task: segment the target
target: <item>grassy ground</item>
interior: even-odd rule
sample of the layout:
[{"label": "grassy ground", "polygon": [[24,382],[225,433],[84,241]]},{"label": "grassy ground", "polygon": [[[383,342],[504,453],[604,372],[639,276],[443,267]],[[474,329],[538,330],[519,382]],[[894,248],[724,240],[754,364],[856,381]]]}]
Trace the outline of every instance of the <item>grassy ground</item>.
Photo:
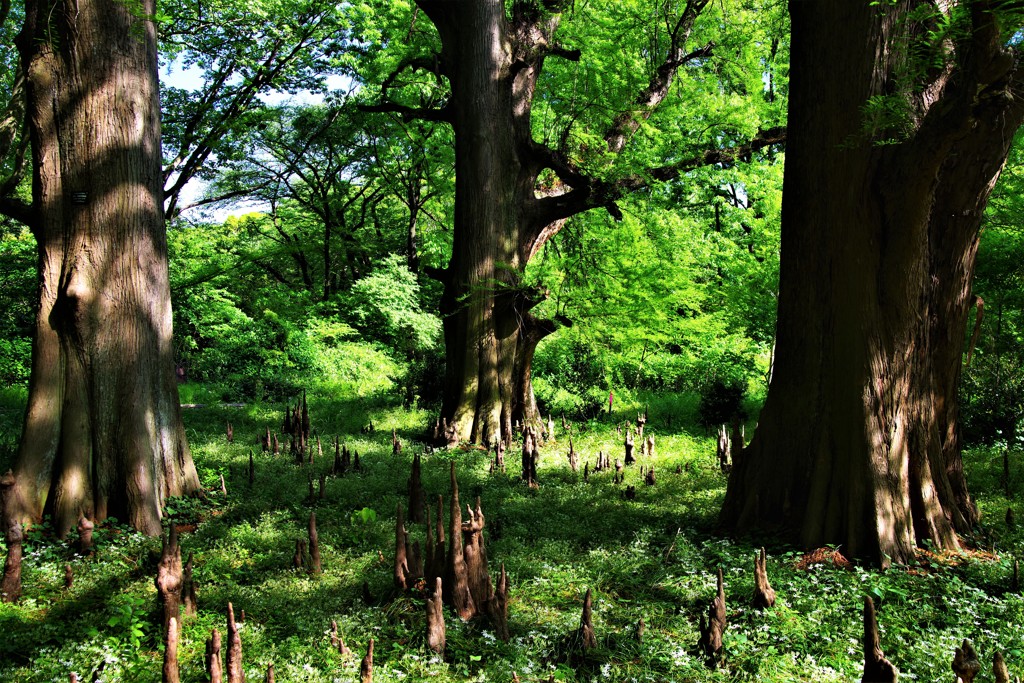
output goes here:
[{"label": "grassy ground", "polygon": [[[1002,452],[977,451],[968,456],[971,485],[986,515],[987,530],[979,540],[985,551],[945,557],[922,555],[919,565],[878,572],[815,561],[771,539],[728,539],[713,528],[726,481],[715,463],[713,439],[692,426],[694,403],[683,396],[652,400],[648,432],[656,435],[656,455],[627,470],[625,483],[637,486],[636,500],[625,500],[608,471],[584,479],[568,469],[566,435],[541,448],[540,489],[531,491],[519,481],[518,450],[509,454],[507,474],[488,475],[488,455],[474,449],[434,453],[423,460],[428,501],[448,492],[448,463],[456,461],[463,501],[479,494],[487,521],[487,551],[493,571],[503,562],[511,577],[510,643],[499,642],[483,623],[463,623],[447,612],[448,650],[441,658],[425,648],[422,595],[397,595],[391,586],[395,507],[404,501],[409,465],[427,415],[374,403],[330,401],[311,396],[312,426],[327,440],[337,434],[360,455],[363,472],[328,480],[325,500],[315,503],[324,573],[316,578],[290,569],[295,541],[306,533],[309,468],[258,452],[256,436],[265,426],[280,427],[282,406],[206,407],[186,410],[187,431],[202,481],[212,491],[206,501],[176,500],[169,506],[172,519],[195,530],[181,536],[184,553],[193,552],[201,612],[185,621],[180,650],[183,681],[203,681],[203,643],[214,626],[224,632],[226,602],[247,613],[241,632],[247,680],[261,680],[268,662],[274,662],[277,681],[357,681],[359,658],[342,658],[330,647],[329,626],[335,619],[348,645],[361,656],[370,637],[375,638],[375,681],[511,681],[514,671],[522,681],[596,681],[859,680],[862,665],[861,596],[872,594],[879,606],[883,648],[906,680],[949,680],[953,650],[965,637],[974,640],[987,671],[996,648],[1005,652],[1011,671],[1024,672],[1024,598],[1008,591],[1013,556],[1024,550],[1024,536],[1002,522],[1009,502],[1001,488]],[[154,583],[160,543],[110,523],[97,530],[98,555],[81,559],[39,527],[28,534],[22,602],[0,607],[0,681],[64,681],[73,670],[85,681],[102,665],[104,681],[158,681],[162,670]],[[699,617],[713,596],[716,567],[724,567],[729,621],[723,665],[711,671],[696,650]],[[599,448],[622,458],[621,439],[607,420],[576,426],[575,447],[592,464]],[[768,574],[780,598],[775,608],[763,613],[750,609],[755,548],[768,546]],[[566,636],[578,627],[583,594],[594,590],[594,621],[600,647],[582,660],[574,656]],[[0,414],[0,461],[11,457],[17,424],[17,396],[5,396]],[[250,487],[246,475],[249,449],[257,450],[256,483]],[[656,466],[657,485],[643,486],[639,466]],[[406,445],[401,458],[391,456],[392,427]],[[74,586],[63,590],[66,563],[74,568]],[[223,426],[232,421],[237,442],[227,445]],[[413,539],[423,540],[423,528],[408,524]],[[373,603],[362,600],[362,582],[368,582]],[[1018,454],[1012,454],[1012,473],[1024,466]],[[640,618],[647,625],[642,640],[635,636]],[[1009,487],[1017,495],[1023,482],[1014,476]],[[227,483],[227,498],[218,493],[222,473]],[[311,471],[330,467],[327,454]],[[377,433],[359,433],[372,419]]]}]

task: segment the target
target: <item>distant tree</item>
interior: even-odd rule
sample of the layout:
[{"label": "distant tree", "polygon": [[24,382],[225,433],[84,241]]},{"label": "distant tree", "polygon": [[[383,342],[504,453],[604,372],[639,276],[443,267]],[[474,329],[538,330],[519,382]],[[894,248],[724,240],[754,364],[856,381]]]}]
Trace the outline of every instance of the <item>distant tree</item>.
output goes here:
[{"label": "distant tree", "polygon": [[[616,201],[625,195],[680,176],[696,167],[730,161],[782,140],[782,130],[751,131],[749,139],[723,131],[712,135],[714,143],[682,155],[678,150],[633,164],[631,171],[610,172],[608,162],[623,155],[637,162],[631,141],[642,132],[674,87],[677,73],[685,67],[709,63],[714,43],[691,44],[695,26],[709,2],[665,3],[654,14],[642,53],[648,58],[644,75],[617,79],[612,113],[607,111],[608,92],[544,92],[542,78],[548,59],[579,61],[587,45],[562,45],[555,35],[568,2],[526,0],[463,2],[417,0],[416,6],[436,27],[437,37],[426,35],[380,80],[385,100],[373,109],[451,124],[455,139],[455,199],[452,255],[445,269],[431,271],[444,285],[441,307],[444,323],[446,370],[442,415],[453,427],[452,438],[489,443],[511,436],[513,421],[531,423],[539,419],[531,379],[531,362],[538,343],[557,328],[556,319],[538,317],[531,311],[548,295],[545,288],[524,283],[523,273],[527,264],[570,217],[597,207],[621,216]],[[652,14],[628,4],[610,10],[609,22],[618,28]],[[533,119],[535,104],[554,115],[566,101],[579,108],[547,129]],[[607,55],[593,55],[595,74],[611,77],[599,60]],[[406,37],[423,32],[417,12]]]},{"label": "distant tree", "polygon": [[193,493],[201,488],[183,429],[174,372],[166,247],[162,205],[160,122],[153,1],[127,4],[110,0],[82,0],[72,7],[56,0],[28,0],[25,4],[25,24],[18,40],[25,85],[28,130],[31,136],[33,181],[31,206],[8,198],[9,214],[31,226],[38,247],[39,293],[28,403],[15,473],[17,481],[11,514],[20,521],[37,521],[48,511],[59,534],[63,535],[84,515],[99,519],[115,516],[147,534],[159,534],[162,503],[168,497]]},{"label": "distant tree", "polygon": [[840,545],[844,553],[886,564],[913,560],[916,545],[930,543],[941,550],[958,547],[956,532],[967,532],[978,517],[963,480],[956,387],[961,373],[963,344],[982,212],[1024,114],[1024,75],[1014,43],[1022,18],[1014,3],[984,1],[937,3],[915,0],[828,3],[790,0],[792,32],[788,138],[782,209],[782,251],[775,370],[756,434],[732,470],[721,520],[737,532],[785,528],[804,546]]}]

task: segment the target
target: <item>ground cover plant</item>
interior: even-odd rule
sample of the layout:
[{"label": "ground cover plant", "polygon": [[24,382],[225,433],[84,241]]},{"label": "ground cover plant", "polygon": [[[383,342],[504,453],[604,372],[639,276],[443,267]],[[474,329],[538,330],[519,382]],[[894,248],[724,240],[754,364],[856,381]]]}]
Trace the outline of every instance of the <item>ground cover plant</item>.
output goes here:
[{"label": "ground cover plant", "polygon": [[[950,680],[953,653],[966,637],[972,641],[987,672],[994,652],[1002,651],[1011,671],[1024,669],[1024,597],[1012,587],[1014,560],[1024,548],[1024,536],[1005,514],[1019,504],[1021,454],[1009,452],[1009,480],[1004,480],[1004,448],[973,451],[968,458],[969,474],[985,523],[964,554],[919,553],[916,563],[881,571],[850,565],[834,547],[803,553],[767,538],[733,539],[718,533],[714,524],[727,481],[715,456],[715,433],[698,426],[696,396],[660,397],[651,401],[644,436],[654,435],[654,454],[636,452],[637,463],[622,468],[593,472],[599,451],[623,461],[623,437],[615,427],[636,419],[640,404],[619,404],[614,415],[566,425],[554,418],[554,438],[541,444],[536,488],[521,480],[518,449],[506,453],[506,471],[490,472],[493,453],[472,447],[427,451],[418,440],[428,415],[377,399],[344,401],[309,396],[310,423],[324,450],[299,467],[285,446],[279,455],[261,452],[259,438],[267,428],[280,432],[284,404],[207,404],[186,410],[185,422],[206,497],[168,500],[165,523],[177,526],[183,555],[192,557],[199,611],[183,615],[178,650],[181,681],[205,681],[204,648],[213,628],[225,633],[227,604],[238,618],[246,679],[261,680],[272,662],[276,681],[358,681],[361,660],[373,638],[374,681],[597,681],[854,680],[863,672],[861,613],[864,595],[874,598],[883,650],[905,680]],[[0,605],[0,679],[25,681],[86,680],[160,681],[164,646],[154,581],[161,555],[160,542],[110,520],[96,526],[93,555],[77,554],[75,536],[59,542],[44,524],[26,533],[22,599]],[[445,606],[446,647],[440,655],[427,648],[424,586],[398,591],[393,582],[396,507],[406,505],[412,455],[420,453],[427,503],[449,494],[449,467],[455,463],[463,504],[479,498],[486,518],[484,533],[492,578],[503,564],[510,580],[507,643],[481,618],[464,623]],[[723,571],[727,621],[721,654],[713,667],[698,646],[702,619],[715,595],[717,568]],[[310,511],[316,513],[322,574],[294,567],[295,540],[306,538]],[[767,548],[767,575],[778,596],[774,608],[753,608],[754,557],[761,545]],[[358,457],[359,470],[325,478],[321,497],[319,476],[332,470],[334,436]],[[577,636],[586,592],[591,592],[595,648],[583,649]],[[425,542],[425,525],[405,522],[411,541]],[[332,621],[352,654],[343,656],[332,642]],[[570,435],[580,463],[574,473],[569,464]],[[12,427],[17,410],[4,410],[5,430]],[[254,481],[249,483],[249,451],[253,451]],[[232,423],[233,443],[226,440],[226,423]],[[66,587],[68,565],[74,580]]]}]

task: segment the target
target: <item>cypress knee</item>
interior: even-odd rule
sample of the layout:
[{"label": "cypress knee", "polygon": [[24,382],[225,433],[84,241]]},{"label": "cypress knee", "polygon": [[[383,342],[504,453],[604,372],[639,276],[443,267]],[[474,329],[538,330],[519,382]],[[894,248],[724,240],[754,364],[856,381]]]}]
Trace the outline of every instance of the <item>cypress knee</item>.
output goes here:
[{"label": "cypress knee", "polygon": [[432,596],[427,598],[426,603],[427,645],[433,652],[440,654],[444,653],[446,636],[443,612],[443,596],[442,579],[438,576],[435,580],[435,588]]},{"label": "cypress knee", "polygon": [[227,683],[244,683],[244,671],[242,665],[242,649],[240,635],[235,621],[232,603],[228,601],[227,608],[227,625],[228,649],[226,665]]},{"label": "cypress knee", "polygon": [[755,556],[755,588],[753,598],[753,606],[758,609],[765,609],[774,605],[776,598],[775,592],[769,582],[766,571],[766,555],[765,550],[763,547],[757,556]]},{"label": "cypress knee", "polygon": [[865,596],[864,603],[864,632],[863,639],[865,662],[862,683],[894,683],[897,679],[898,673],[896,669],[885,657],[881,648],[874,603],[870,597]]}]

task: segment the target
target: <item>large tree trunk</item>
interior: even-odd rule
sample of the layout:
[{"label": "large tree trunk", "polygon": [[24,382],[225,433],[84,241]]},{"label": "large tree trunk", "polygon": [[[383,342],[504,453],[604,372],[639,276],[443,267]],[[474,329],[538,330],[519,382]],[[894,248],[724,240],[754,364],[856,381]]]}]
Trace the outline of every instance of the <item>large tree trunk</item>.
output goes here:
[{"label": "large tree trunk", "polygon": [[27,78],[27,102],[34,163],[34,230],[38,244],[40,296],[28,403],[16,468],[17,486],[13,514],[24,521],[37,521],[48,512],[58,533],[65,534],[83,514],[96,520],[114,516],[148,534],[159,534],[162,503],[166,497],[194,493],[200,486],[183,430],[173,369],[171,312],[162,203],[161,154],[155,32],[152,1],[133,7],[111,0],[83,0],[71,4],[31,0],[26,3],[26,23],[18,41]]},{"label": "large tree trunk", "polygon": [[[775,369],[757,432],[732,472],[722,513],[723,524],[736,530],[787,528],[808,548],[837,543],[850,555],[886,564],[911,560],[916,544],[929,540],[938,548],[957,548],[956,530],[964,531],[977,518],[964,484],[956,432],[956,391],[977,232],[982,211],[1021,116],[1020,106],[1000,93],[1014,72],[993,66],[1002,49],[976,15],[971,54],[914,92],[898,91],[899,77],[906,77],[907,33],[918,29],[907,18],[916,1],[873,7],[866,3],[825,3],[791,0],[792,36],[789,130],[783,204],[782,261]],[[869,102],[908,105],[910,129],[871,125]]]},{"label": "large tree trunk", "polygon": [[[444,56],[452,91],[452,121],[456,143],[455,219],[452,257],[443,279],[445,287],[442,302],[447,364],[442,413],[452,426],[455,438],[490,444],[501,438],[513,420],[533,419],[537,412],[528,375],[513,375],[525,352],[520,343],[523,318],[533,303],[521,288],[522,273],[531,254],[523,253],[530,221],[524,214],[532,198],[539,166],[522,163],[531,151],[529,120],[534,75],[531,68],[513,70],[514,45],[502,0],[482,0],[478,2],[447,3],[443,12],[431,12],[444,43]],[[525,380],[527,389],[515,390]],[[532,403],[522,405],[524,396]]]}]

